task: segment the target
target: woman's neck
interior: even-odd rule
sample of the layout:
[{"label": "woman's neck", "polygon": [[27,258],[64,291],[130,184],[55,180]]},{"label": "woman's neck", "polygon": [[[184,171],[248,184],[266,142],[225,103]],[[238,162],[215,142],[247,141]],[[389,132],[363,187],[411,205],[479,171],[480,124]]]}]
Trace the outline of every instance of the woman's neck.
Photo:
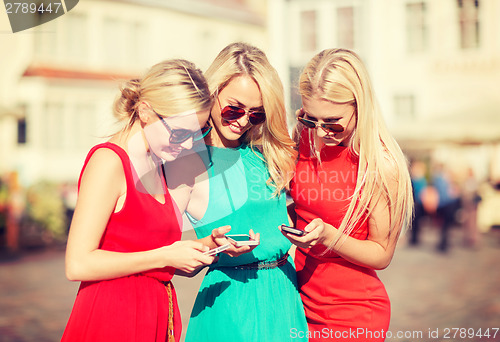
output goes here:
[{"label": "woman's neck", "polygon": [[161,164],[161,160],[150,151],[149,146],[142,129],[136,122],[130,130],[119,133],[109,141],[120,145],[127,153],[137,177],[136,184],[139,179],[146,191],[151,195],[163,193],[164,190],[158,170],[158,166]]}]

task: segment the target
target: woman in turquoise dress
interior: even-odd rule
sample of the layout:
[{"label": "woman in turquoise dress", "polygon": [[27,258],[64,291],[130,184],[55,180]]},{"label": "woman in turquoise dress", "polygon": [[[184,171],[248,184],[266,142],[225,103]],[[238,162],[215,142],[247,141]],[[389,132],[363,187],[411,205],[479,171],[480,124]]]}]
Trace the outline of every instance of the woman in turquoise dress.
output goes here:
[{"label": "woman in turquoise dress", "polygon": [[279,225],[288,223],[285,191],[293,172],[296,155],[294,144],[288,135],[282,85],[276,72],[260,49],[243,43],[233,43],[222,50],[205,74],[214,100],[210,120],[213,129],[205,139],[206,149],[177,161],[176,165],[167,165],[167,177],[172,194],[181,210],[185,210],[195,229],[198,238],[211,248],[227,243],[224,233],[249,235],[261,243],[255,247],[232,247],[220,255],[218,262],[211,265],[204,278],[193,308],[186,335],[186,342],[195,341],[304,341],[307,327],[302,303],[297,288],[295,269],[288,254],[291,244],[280,232]]}]

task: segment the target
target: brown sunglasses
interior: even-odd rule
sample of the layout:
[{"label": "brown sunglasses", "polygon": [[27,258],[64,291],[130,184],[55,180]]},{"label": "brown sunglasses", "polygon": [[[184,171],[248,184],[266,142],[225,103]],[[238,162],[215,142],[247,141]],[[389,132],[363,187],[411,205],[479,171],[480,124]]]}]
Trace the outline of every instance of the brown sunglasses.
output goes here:
[{"label": "brown sunglasses", "polygon": [[301,107],[299,117],[296,119],[307,128],[310,129],[314,129],[320,127],[327,133],[340,133],[344,132],[345,128],[341,125],[336,123],[319,123],[316,121],[308,120],[303,117],[306,113],[303,108],[302,109]]}]

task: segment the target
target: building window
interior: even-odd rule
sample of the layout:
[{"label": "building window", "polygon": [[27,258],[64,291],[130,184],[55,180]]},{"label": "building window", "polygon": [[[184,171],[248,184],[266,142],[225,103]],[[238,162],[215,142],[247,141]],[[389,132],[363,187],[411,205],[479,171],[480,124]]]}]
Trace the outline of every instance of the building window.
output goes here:
[{"label": "building window", "polygon": [[425,2],[419,2],[415,3],[410,3],[406,5],[407,45],[407,50],[410,52],[421,52],[426,50],[428,42],[427,43],[428,31],[426,21],[426,6]]},{"label": "building window", "polygon": [[130,57],[128,62],[130,66],[134,66],[141,63],[147,55],[144,55],[145,49],[140,48],[144,43],[143,38],[147,36],[147,32],[145,24],[141,22],[133,22],[129,27],[129,32],[128,37],[129,35],[128,53]]},{"label": "building window", "polygon": [[21,145],[26,143],[27,142],[26,127],[26,120],[25,118],[21,118],[17,120],[17,143]]},{"label": "building window", "polygon": [[134,67],[139,63],[143,57],[142,52],[144,49],[140,47],[143,43],[141,39],[146,35],[146,27],[143,23],[126,20],[119,18],[110,17],[104,19],[103,42],[104,45],[102,50],[104,54],[104,58],[107,66],[112,67],[120,68],[124,69]]},{"label": "building window", "polygon": [[337,8],[337,21],[338,25],[337,32],[337,36],[338,46],[343,48],[354,49],[354,7],[345,7],[343,8]]},{"label": "building window", "polygon": [[305,52],[314,52],[317,48],[317,18],[316,11],[309,10],[301,12],[301,50]]},{"label": "building window", "polygon": [[67,14],[64,20],[65,28],[59,31],[62,37],[60,42],[63,46],[66,52],[68,61],[81,63],[88,61],[88,50],[89,52],[87,37],[87,18],[85,15],[71,12]]},{"label": "building window", "polygon": [[413,95],[409,94],[403,95],[396,95],[394,98],[395,111],[396,117],[405,120],[411,120],[415,118],[415,100]]},{"label": "building window", "polygon": [[479,16],[480,0],[457,0],[458,10],[459,16],[460,38],[460,45],[462,49],[468,49],[475,48],[479,47],[480,39],[480,27]]},{"label": "building window", "polygon": [[80,65],[88,61],[88,53],[89,49],[87,35],[87,16],[80,13],[68,13],[62,20],[54,20],[45,24],[35,28],[36,32],[34,40],[35,49],[34,49],[36,57],[44,63],[69,65],[76,64]]},{"label": "building window", "polygon": [[96,134],[95,131],[96,124],[94,115],[95,111],[94,105],[82,103],[78,103],[73,106],[72,111],[71,124],[73,128],[72,137],[72,147],[79,149],[86,149],[90,147]]},{"label": "building window", "polygon": [[45,106],[45,113],[43,123],[44,127],[43,128],[42,146],[49,151],[60,151],[64,147],[65,141],[64,137],[67,133],[65,128],[64,107],[62,103],[49,102]]},{"label": "building window", "polygon": [[56,56],[58,52],[57,37],[57,26],[58,20],[55,20],[35,28],[33,29],[37,32],[34,36],[35,53],[36,57],[45,60],[53,60]]}]

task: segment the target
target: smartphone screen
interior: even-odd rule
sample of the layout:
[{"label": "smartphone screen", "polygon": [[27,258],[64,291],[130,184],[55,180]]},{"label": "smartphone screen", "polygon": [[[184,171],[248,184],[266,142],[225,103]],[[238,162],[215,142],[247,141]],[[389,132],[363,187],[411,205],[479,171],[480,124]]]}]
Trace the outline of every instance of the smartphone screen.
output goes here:
[{"label": "smartphone screen", "polygon": [[251,238],[250,237],[249,235],[245,234],[237,234],[233,235],[226,235],[226,238],[238,247],[245,246],[245,245],[250,246],[255,246],[259,245],[260,242]]},{"label": "smartphone screen", "polygon": [[251,240],[249,235],[245,235],[241,234],[243,235],[227,235],[227,237],[233,239],[235,241],[239,242],[243,242]]}]

